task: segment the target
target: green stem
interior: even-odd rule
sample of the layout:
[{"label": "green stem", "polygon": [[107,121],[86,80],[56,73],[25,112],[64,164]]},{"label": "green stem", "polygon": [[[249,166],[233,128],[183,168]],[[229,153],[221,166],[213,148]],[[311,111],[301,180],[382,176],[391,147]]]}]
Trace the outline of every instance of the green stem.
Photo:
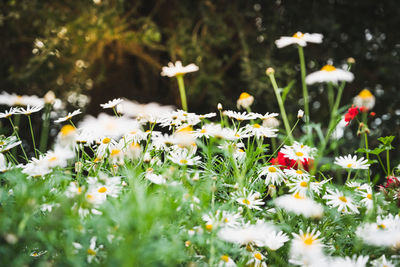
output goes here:
[{"label": "green stem", "polygon": [[304,104],[305,118],[306,124],[307,138],[309,142],[312,142],[311,129],[309,123],[310,121],[309,104],[308,89],[305,81],[306,75],[306,70],[304,54],[302,46],[298,45],[298,50],[300,63],[301,73],[302,86],[303,92]]},{"label": "green stem", "polygon": [[331,112],[332,112],[333,107],[334,103],[334,92],[333,88],[332,83],[329,82],[327,86],[328,88],[328,101]]},{"label": "green stem", "polygon": [[380,156],[378,154],[377,156],[378,160],[382,168],[386,175],[389,175],[384,165]]},{"label": "green stem", "polygon": [[351,174],[351,170],[349,170],[348,173],[346,181],[346,184],[349,180],[350,181]]},{"label": "green stem", "polygon": [[13,121],[12,120],[10,116],[9,119],[9,120],[13,129],[13,133],[15,133],[19,141],[21,141],[20,146],[25,158],[27,162],[29,161],[25,151],[22,145],[22,142],[20,138],[17,130],[15,126],[14,125]]},{"label": "green stem", "polygon": [[386,153],[387,169],[387,174],[390,175],[391,175],[390,167],[389,154],[389,150],[387,150]]},{"label": "green stem", "polygon": [[[276,153],[285,143],[288,137],[288,134],[279,146],[278,146],[270,156],[267,161],[269,162],[271,159]],[[296,127],[299,121],[299,120],[298,118],[290,133],[294,132],[293,131]]]},{"label": "green stem", "polygon": [[[368,146],[368,137],[367,133],[364,133],[365,139],[365,140],[366,156],[368,161],[369,161],[369,157]],[[370,183],[370,168],[368,168],[368,183]]]},{"label": "green stem", "polygon": [[290,130],[290,126],[288,121],[285,109],[278,87],[273,73],[272,73],[268,75],[271,81],[278,103],[284,124],[287,135],[289,138],[292,143],[294,140],[294,139]]},{"label": "green stem", "polygon": [[33,146],[36,159],[38,157],[37,154],[36,148],[35,139],[33,131],[32,123],[31,120],[30,115],[27,115],[29,123],[32,140],[33,144]]},{"label": "green stem", "polygon": [[43,153],[46,151],[48,142],[48,137],[50,121],[50,114],[52,105],[48,104],[45,107],[44,115],[44,119],[42,125],[42,129],[40,139],[39,150]]},{"label": "green stem", "polygon": [[183,75],[182,74],[178,75],[180,74],[176,75],[176,76],[178,83],[179,90],[181,99],[182,107],[184,111],[188,111],[187,103],[186,98],[185,86],[184,85]]}]

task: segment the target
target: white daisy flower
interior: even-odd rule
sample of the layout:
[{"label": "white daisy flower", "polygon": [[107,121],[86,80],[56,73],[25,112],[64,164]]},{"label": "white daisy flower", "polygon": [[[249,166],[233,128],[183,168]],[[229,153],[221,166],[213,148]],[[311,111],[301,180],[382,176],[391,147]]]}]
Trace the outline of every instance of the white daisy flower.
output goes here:
[{"label": "white daisy flower", "polygon": [[64,122],[65,121],[73,119],[71,118],[82,113],[80,110],[81,109],[78,109],[72,112],[73,113],[69,113],[64,117],[62,117],[54,121],[56,123]]},{"label": "white daisy flower", "polygon": [[304,232],[300,230],[299,234],[293,233],[293,238],[291,244],[290,253],[289,253],[291,261],[307,263],[305,266],[312,266],[312,263],[319,259],[324,258],[323,249],[324,245],[321,241],[323,240],[319,237],[321,233],[314,228],[311,232],[309,228]]},{"label": "white daisy flower", "polygon": [[237,107],[238,109],[242,108],[246,109],[250,107],[253,103],[254,101],[254,97],[251,95],[245,92],[244,92],[242,93],[241,93],[237,101]]},{"label": "white daisy flower", "polygon": [[341,166],[342,168],[349,169],[368,169],[370,165],[370,164],[366,163],[369,161],[363,158],[357,159],[357,155],[352,156],[349,154],[350,155],[337,157],[335,159],[334,164]]},{"label": "white daisy flower", "polygon": [[17,114],[21,114],[29,116],[30,115],[33,113],[37,112],[43,109],[43,106],[33,106],[27,105],[27,107],[25,108],[21,107],[18,112]]},{"label": "white daisy flower", "polygon": [[220,261],[218,263],[218,267],[235,267],[237,266],[233,260],[227,255],[223,255],[220,257]]},{"label": "white daisy flower", "polygon": [[322,67],[320,71],[317,71],[307,75],[306,79],[306,83],[309,84],[321,83],[326,82],[330,82],[336,84],[340,81],[344,81],[349,82],[353,81],[354,77],[353,73],[350,72],[345,70],[340,69],[336,69],[334,66],[330,65],[324,65],[326,66]]},{"label": "white daisy flower", "polygon": [[288,46],[292,44],[296,44],[300,46],[306,46],[308,42],[311,43],[322,43],[323,35],[318,33],[311,33],[313,34],[308,33],[296,32],[292,37],[286,36],[280,37],[280,39],[276,40],[275,43],[278,48],[282,48]]},{"label": "white daisy flower", "polygon": [[83,189],[75,180],[74,182],[70,182],[70,183],[66,189],[65,193],[68,198],[72,198],[76,196],[76,195],[80,195],[82,193]]},{"label": "white daisy flower", "polygon": [[123,99],[119,98],[117,98],[112,100],[111,100],[104,104],[100,104],[100,105],[103,109],[114,108],[119,104],[123,102]]},{"label": "white daisy flower", "polygon": [[312,148],[306,145],[304,145],[295,141],[291,146],[286,145],[279,151],[284,154],[286,158],[297,161],[304,161],[308,159],[313,159],[317,151],[317,149],[316,148]]},{"label": "white daisy flower", "polygon": [[368,263],[369,256],[359,255],[361,256],[354,255],[350,258],[351,257],[347,256],[343,258],[339,257],[335,257],[331,259],[329,266],[332,267],[366,267],[367,261]]},{"label": "white daisy flower", "polygon": [[260,193],[258,192],[254,192],[253,194],[253,191],[247,192],[246,188],[242,188],[244,189],[242,191],[234,192],[232,196],[238,203],[245,206],[250,209],[262,210],[259,206],[264,205],[264,202],[260,199]]},{"label": "white daisy flower", "polygon": [[374,107],[375,103],[375,96],[367,89],[363,89],[353,100],[354,105],[360,107],[364,107],[368,110],[370,110]]},{"label": "white daisy flower", "polygon": [[260,124],[254,123],[256,124],[247,124],[245,127],[245,129],[249,135],[254,136],[258,138],[263,137],[269,138],[276,137],[278,129],[275,129],[262,126]]},{"label": "white daisy flower", "polygon": [[260,245],[264,244],[265,236],[272,232],[275,232],[275,228],[273,226],[266,223],[262,221],[260,221],[255,224],[248,224],[238,227],[234,228],[230,227],[224,227],[219,230],[217,236],[222,240],[233,243],[241,245],[260,244]]},{"label": "white daisy flower", "polygon": [[387,260],[385,255],[382,255],[381,257],[370,262],[372,267],[394,267],[396,266],[395,263],[388,259]]},{"label": "white daisy flower", "polygon": [[322,198],[327,200],[327,205],[331,206],[333,208],[337,208],[338,211],[344,213],[356,213],[358,214],[359,212],[356,205],[354,204],[352,199],[348,196],[346,196],[337,189],[334,191],[327,189],[327,194],[325,194]]},{"label": "white daisy flower", "polygon": [[265,176],[265,184],[268,185],[270,184],[279,185],[284,181],[284,174],[281,169],[277,167],[272,165],[267,165],[269,166],[265,166],[260,169],[259,178],[262,176]]},{"label": "white daisy flower", "polygon": [[164,106],[154,102],[143,104],[130,100],[123,98],[123,102],[117,105],[116,109],[119,114],[123,114],[127,116],[139,119],[146,121],[151,120],[156,120],[160,118],[162,114],[169,114],[174,110],[174,106]]},{"label": "white daisy flower", "polygon": [[19,141],[17,140],[19,139],[15,136],[10,136],[6,138],[2,138],[0,135],[0,153],[4,153],[17,146],[21,144],[23,142]]},{"label": "white daisy flower", "polygon": [[197,116],[201,119],[201,120],[215,117],[216,115],[216,113],[214,112],[210,112],[212,113],[202,114]]},{"label": "white daisy flower", "polygon": [[251,113],[243,112],[242,113],[234,111],[228,110],[226,110],[222,113],[226,116],[232,119],[236,119],[237,121],[252,120],[257,118],[257,114],[256,116],[255,113]]},{"label": "white daisy flower", "polygon": [[263,240],[258,242],[257,243],[257,244],[262,246],[263,247],[268,247],[270,250],[275,251],[282,247],[288,240],[289,242],[289,237],[282,231],[276,232],[278,231],[272,231],[270,232],[265,234]]},{"label": "white daisy flower", "polygon": [[366,192],[361,190],[357,191],[358,193],[362,198],[360,202],[369,210],[373,208],[373,196],[371,187],[369,187]]},{"label": "white daisy flower", "polygon": [[114,198],[118,197],[122,190],[121,179],[122,178],[117,176],[115,177],[108,177],[102,178],[100,182],[97,178],[91,177],[88,178],[88,185],[89,183],[88,193],[95,193],[104,194],[105,196],[109,196]]},{"label": "white daisy flower", "polygon": [[246,264],[247,266],[262,267],[267,267],[267,264],[265,262],[266,257],[261,253],[258,251],[254,251],[250,254],[252,254],[252,256],[248,262]]},{"label": "white daisy flower", "polygon": [[289,188],[289,192],[290,192],[294,194],[298,193],[301,196],[306,196],[306,194],[309,188],[310,184],[310,178],[308,177],[304,178],[300,177],[299,178],[295,178],[291,179],[291,181],[287,183],[287,185]]},{"label": "white daisy flower", "polygon": [[302,196],[298,193],[291,195],[284,195],[279,197],[274,200],[276,206],[285,210],[289,212],[292,212],[298,215],[302,215],[309,218],[321,218],[323,214],[323,206],[320,204],[309,198]]},{"label": "white daisy flower", "polygon": [[175,65],[171,62],[169,62],[167,68],[165,65],[162,69],[161,75],[164,76],[173,77],[179,75],[183,75],[187,73],[199,71],[199,67],[194,64],[193,63],[186,66],[183,66],[181,61],[176,61]]},{"label": "white daisy flower", "polygon": [[146,170],[145,178],[152,182],[152,183],[157,184],[164,184],[166,183],[166,179],[161,175],[153,173],[153,169],[151,168],[150,168]]},{"label": "white daisy flower", "polygon": [[11,117],[11,116],[16,114],[20,114],[19,111],[20,113],[20,108],[18,107],[11,107],[10,110],[7,110],[1,113],[0,114],[0,119],[3,118],[7,118]]},{"label": "white daisy flower", "polygon": [[177,164],[182,166],[187,165],[198,165],[200,162],[200,156],[195,156],[186,149],[184,148],[182,149],[176,149],[170,152],[168,156],[167,157],[168,159]]},{"label": "white daisy flower", "polygon": [[284,172],[289,178],[294,179],[309,179],[311,177],[309,173],[304,170],[289,168],[291,169],[284,169]]},{"label": "white daisy flower", "polygon": [[103,248],[103,245],[96,246],[97,237],[95,236],[90,239],[90,244],[88,249],[87,250],[87,260],[89,264],[93,261],[96,261],[98,264],[98,260],[96,257],[99,251],[99,250]]}]

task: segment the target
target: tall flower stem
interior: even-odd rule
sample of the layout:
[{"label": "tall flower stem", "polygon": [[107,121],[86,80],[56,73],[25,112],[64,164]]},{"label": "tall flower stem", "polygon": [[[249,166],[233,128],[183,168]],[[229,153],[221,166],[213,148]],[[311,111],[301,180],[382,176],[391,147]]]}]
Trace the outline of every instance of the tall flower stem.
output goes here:
[{"label": "tall flower stem", "polygon": [[44,121],[43,119],[41,134],[40,139],[39,150],[43,153],[46,151],[48,142],[48,138],[50,122],[50,114],[52,106],[51,104],[46,104],[45,106],[44,117]]},{"label": "tall flower stem", "polygon": [[184,85],[183,74],[178,74],[176,76],[178,83],[179,90],[181,99],[182,107],[184,111],[188,111],[186,97],[185,87]]},{"label": "tall flower stem", "polygon": [[34,149],[35,156],[37,159],[37,153],[36,148],[35,139],[33,131],[32,123],[31,120],[30,115],[27,115],[29,123],[31,135],[32,137],[32,141]]},{"label": "tall flower stem", "polygon": [[19,141],[21,141],[20,146],[25,158],[27,162],[29,161],[25,151],[23,147],[22,142],[20,138],[17,130],[11,118],[9,118],[9,120],[13,129],[13,131],[16,135]]},{"label": "tall flower stem", "polygon": [[[365,143],[366,153],[366,157],[369,162],[368,144],[368,136],[366,132],[364,133],[365,139]],[[370,183],[370,168],[368,168],[368,183]]]},{"label": "tall flower stem", "polygon": [[309,123],[310,121],[309,104],[308,89],[305,81],[306,75],[306,70],[304,54],[303,47],[299,45],[298,46],[298,51],[300,63],[301,72],[301,76],[303,93],[304,105],[305,117],[306,125],[307,137],[308,141],[312,143],[311,129]]},{"label": "tall flower stem", "polygon": [[287,135],[289,138],[292,143],[294,140],[294,139],[292,135],[291,130],[287,117],[285,109],[281,95],[278,89],[278,88],[274,75],[273,71],[272,73],[267,73],[267,74],[269,77],[275,93],[278,103],[284,124]]}]

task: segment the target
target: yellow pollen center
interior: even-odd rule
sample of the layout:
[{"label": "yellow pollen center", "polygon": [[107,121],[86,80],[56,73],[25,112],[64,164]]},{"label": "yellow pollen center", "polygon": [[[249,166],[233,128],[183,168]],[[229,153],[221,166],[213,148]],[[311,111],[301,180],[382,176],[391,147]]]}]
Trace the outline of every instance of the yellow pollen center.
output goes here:
[{"label": "yellow pollen center", "polygon": [[113,149],[111,152],[111,156],[115,156],[119,154],[121,151],[122,150],[117,149]]},{"label": "yellow pollen center", "polygon": [[95,256],[96,254],[97,253],[93,250],[89,248],[88,250],[87,248],[87,253],[90,255]]},{"label": "yellow pollen center", "polygon": [[203,129],[199,132],[202,133],[206,133],[206,129]]},{"label": "yellow pollen center", "polygon": [[371,200],[372,200],[372,194],[367,194],[367,196],[366,197]]},{"label": "yellow pollen center", "polygon": [[245,151],[242,149],[237,150],[242,153]]},{"label": "yellow pollen center", "polygon": [[92,199],[93,197],[93,195],[89,194],[87,196],[88,199]]},{"label": "yellow pollen center", "polygon": [[305,155],[301,152],[296,152],[295,155],[299,157],[301,157]]},{"label": "yellow pollen center", "polygon": [[247,199],[243,199],[242,202],[243,204],[250,205],[250,201]]},{"label": "yellow pollen center", "polygon": [[302,181],[300,184],[301,187],[307,187],[307,185],[308,185],[306,181]]},{"label": "yellow pollen center", "polygon": [[239,97],[240,100],[246,99],[250,97],[251,97],[251,95],[245,92],[241,93],[241,95]]},{"label": "yellow pollen center", "polygon": [[49,161],[52,162],[57,160],[57,157],[54,156],[50,158]]},{"label": "yellow pollen center", "polygon": [[346,168],[351,168],[352,166],[352,164],[350,163],[346,165],[348,167]]},{"label": "yellow pollen center", "polygon": [[340,195],[339,200],[345,203],[347,203],[347,198],[345,196],[341,196]]},{"label": "yellow pollen center", "polygon": [[221,255],[221,260],[227,262],[229,262],[229,257],[227,255],[223,255],[222,257]]},{"label": "yellow pollen center", "polygon": [[37,255],[38,257],[38,252],[37,254],[36,252],[31,255],[36,257]]},{"label": "yellow pollen center", "polygon": [[181,159],[179,162],[182,164],[186,164],[189,162],[185,159]]},{"label": "yellow pollen center", "polygon": [[189,125],[187,126],[182,128],[177,131],[178,132],[184,133],[188,133],[193,131],[193,129],[191,125]]},{"label": "yellow pollen center", "polygon": [[60,131],[60,132],[62,136],[66,136],[74,132],[75,132],[76,128],[71,125],[66,125],[62,127]]},{"label": "yellow pollen center", "polygon": [[376,226],[378,227],[376,228],[380,229],[384,229],[387,227],[383,224],[381,224]]},{"label": "yellow pollen center", "polygon": [[229,221],[228,218],[225,218],[224,221],[226,223],[230,222]]},{"label": "yellow pollen center", "polygon": [[311,236],[303,239],[304,243],[304,244],[308,245],[312,245],[314,240],[313,239]]},{"label": "yellow pollen center", "polygon": [[206,230],[211,231],[213,227],[212,224],[207,224],[206,226]]},{"label": "yellow pollen center", "polygon": [[277,171],[275,167],[272,166],[268,168],[268,171],[272,173],[276,172]]},{"label": "yellow pollen center", "polygon": [[336,70],[336,68],[334,66],[330,65],[326,65],[322,67],[321,70],[321,71],[325,71],[330,72]]},{"label": "yellow pollen center", "polygon": [[304,37],[304,34],[301,32],[297,32],[292,36],[295,38],[299,38],[300,39]]},{"label": "yellow pollen center", "polygon": [[262,260],[262,255],[259,253],[255,253],[254,256],[257,260]]},{"label": "yellow pollen center", "polygon": [[240,135],[239,134],[235,134],[235,137],[240,137]]},{"label": "yellow pollen center", "polygon": [[102,142],[104,144],[108,144],[111,140],[111,139],[107,137],[103,139]]},{"label": "yellow pollen center", "polygon": [[359,94],[358,96],[364,99],[370,98],[374,96],[373,95],[368,89],[363,89]]},{"label": "yellow pollen center", "polygon": [[82,188],[80,187],[78,187],[78,191],[77,189],[78,193],[80,193],[82,192]]},{"label": "yellow pollen center", "polygon": [[96,157],[93,162],[95,163],[100,161],[101,159],[97,157]]},{"label": "yellow pollen center", "polygon": [[294,198],[299,199],[304,199],[304,197],[302,197],[299,193],[298,191],[294,196]]},{"label": "yellow pollen center", "polygon": [[261,126],[260,125],[256,123],[256,124],[253,125],[254,128],[260,128]]},{"label": "yellow pollen center", "polygon": [[297,170],[296,173],[300,175],[303,174],[303,171],[299,170]]},{"label": "yellow pollen center", "polygon": [[102,188],[98,189],[98,192],[101,193],[105,193],[107,190],[107,188],[105,187],[100,187]]}]

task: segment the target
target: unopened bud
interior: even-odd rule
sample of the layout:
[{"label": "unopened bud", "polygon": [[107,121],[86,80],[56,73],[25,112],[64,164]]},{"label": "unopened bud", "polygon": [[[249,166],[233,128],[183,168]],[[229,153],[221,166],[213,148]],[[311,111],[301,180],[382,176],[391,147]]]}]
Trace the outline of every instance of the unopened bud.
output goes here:
[{"label": "unopened bud", "polygon": [[266,75],[269,76],[275,73],[275,71],[272,67],[268,67],[266,70]]},{"label": "unopened bud", "polygon": [[350,64],[355,64],[356,61],[355,60],[353,57],[349,57],[347,60],[347,63]]},{"label": "unopened bud", "polygon": [[301,110],[298,110],[297,118],[299,119],[303,118],[304,114],[304,111],[300,109]]},{"label": "unopened bud", "polygon": [[218,110],[222,110],[223,108],[221,103],[218,103],[217,108]]},{"label": "unopened bud", "polygon": [[45,104],[52,104],[50,105],[54,104],[54,103],[56,99],[56,97],[53,91],[49,90],[51,91],[49,91],[45,94],[44,99]]},{"label": "unopened bud", "polygon": [[82,170],[83,165],[82,162],[79,161],[75,163],[75,171],[76,173],[80,173]]}]

